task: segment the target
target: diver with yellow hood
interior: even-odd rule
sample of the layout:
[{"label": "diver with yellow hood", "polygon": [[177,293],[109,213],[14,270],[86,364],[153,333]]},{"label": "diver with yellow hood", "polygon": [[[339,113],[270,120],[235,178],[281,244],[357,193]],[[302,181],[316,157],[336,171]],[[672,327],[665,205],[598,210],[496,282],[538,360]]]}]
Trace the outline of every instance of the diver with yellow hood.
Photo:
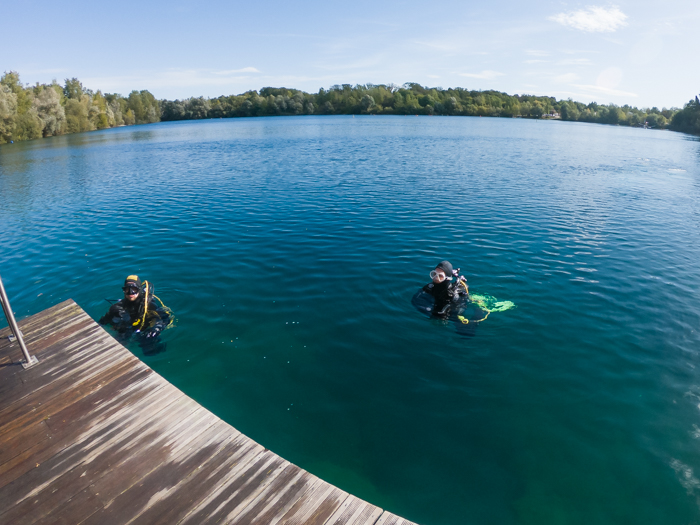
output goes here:
[{"label": "diver with yellow hood", "polygon": [[121,339],[127,339],[132,335],[138,335],[141,342],[148,341],[154,354],[164,349],[156,349],[153,345],[158,339],[161,332],[170,326],[173,321],[172,311],[155,295],[153,285],[147,281],[142,283],[138,275],[129,275],[125,280],[123,288],[124,298],[111,305],[108,311],[98,322],[103,325],[109,325],[117,331]]}]

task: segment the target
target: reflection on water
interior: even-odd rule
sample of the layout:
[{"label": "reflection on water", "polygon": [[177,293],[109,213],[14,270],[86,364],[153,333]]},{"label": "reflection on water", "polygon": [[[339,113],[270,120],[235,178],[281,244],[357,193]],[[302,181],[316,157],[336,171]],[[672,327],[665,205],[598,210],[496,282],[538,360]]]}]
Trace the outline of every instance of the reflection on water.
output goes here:
[{"label": "reflection on water", "polygon": [[[158,296],[175,311],[180,325],[162,334],[168,351],[146,356],[137,344],[131,350],[174,384],[257,441],[342,488],[425,525],[463,523],[697,523],[699,519],[698,383],[700,247],[700,143],[681,134],[576,123],[474,118],[304,117],[169,123],[111,130],[0,146],[0,269],[20,318],[72,296],[93,318],[100,318],[130,272],[155,283]],[[469,337],[417,313],[410,301],[437,262],[447,258],[467,276],[471,290],[515,303],[518,307],[491,316]]]}]

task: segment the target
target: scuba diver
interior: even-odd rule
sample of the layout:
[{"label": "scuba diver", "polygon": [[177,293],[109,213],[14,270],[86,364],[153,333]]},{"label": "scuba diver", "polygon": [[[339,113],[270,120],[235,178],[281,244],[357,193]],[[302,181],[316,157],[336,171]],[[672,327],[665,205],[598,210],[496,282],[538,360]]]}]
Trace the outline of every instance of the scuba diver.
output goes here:
[{"label": "scuba diver", "polygon": [[165,344],[160,341],[160,333],[171,325],[173,321],[172,311],[162,303],[159,298],[155,296],[153,286],[146,280],[143,284],[137,275],[129,275],[125,280],[123,288],[124,298],[111,305],[108,311],[98,322],[103,325],[109,325],[117,331],[119,341],[124,342],[133,335],[137,337],[140,345],[146,355],[159,353],[165,350]]},{"label": "scuba diver", "polygon": [[466,278],[459,274],[460,269],[454,269],[450,261],[442,261],[429,273],[432,281],[419,290],[412,298],[412,304],[419,312],[433,319],[439,319],[446,323],[450,321],[454,323],[457,332],[464,336],[474,336],[478,325],[487,319],[492,312],[502,312],[515,307],[513,301],[500,301],[491,295],[470,293]]},{"label": "scuba diver", "polygon": [[430,273],[431,282],[427,284],[413,296],[412,303],[417,310],[431,318],[441,320],[446,323],[452,321],[457,332],[461,335],[470,337],[475,335],[477,323],[483,320],[486,316],[479,306],[471,301],[466,278],[459,274],[460,269],[454,269],[451,263],[445,260],[440,262]]},{"label": "scuba diver", "polygon": [[459,275],[459,269],[455,270],[450,262],[445,260],[440,262],[430,273],[432,281],[423,287],[422,291],[426,292],[434,298],[434,302],[431,314],[436,317],[443,318],[449,317],[452,305],[461,299],[469,299],[468,287],[465,278]]}]

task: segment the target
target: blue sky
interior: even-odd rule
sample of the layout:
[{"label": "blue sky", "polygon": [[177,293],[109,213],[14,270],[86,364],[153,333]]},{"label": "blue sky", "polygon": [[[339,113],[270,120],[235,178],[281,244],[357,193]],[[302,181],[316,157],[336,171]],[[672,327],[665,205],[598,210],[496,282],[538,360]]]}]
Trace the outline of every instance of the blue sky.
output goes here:
[{"label": "blue sky", "polygon": [[428,3],[410,0],[337,2],[301,0],[295,2],[153,1],[110,3],[31,0],[19,3],[2,0],[1,70],[17,70],[26,84],[77,77],[89,88],[126,94],[133,89],[149,89],[157,98],[216,97],[268,86],[292,87],[311,92],[336,84],[417,82],[427,86],[493,89],[509,93],[546,95],[588,102],[626,104],[641,107],[679,107],[700,92],[700,3],[696,0],[594,2],[537,2],[531,4],[509,0]]}]

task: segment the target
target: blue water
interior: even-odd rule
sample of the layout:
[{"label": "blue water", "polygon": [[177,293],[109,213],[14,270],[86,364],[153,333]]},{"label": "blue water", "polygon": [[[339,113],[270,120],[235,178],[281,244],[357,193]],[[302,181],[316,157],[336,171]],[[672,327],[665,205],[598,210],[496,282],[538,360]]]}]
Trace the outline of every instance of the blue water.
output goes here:
[{"label": "blue water", "polygon": [[[167,352],[144,357],[136,344],[130,349],[176,386],[246,434],[296,464],[362,498],[422,524],[539,524],[700,523],[700,141],[684,134],[610,126],[508,119],[368,116],[244,119],[154,124],[0,146],[0,273],[20,318],[71,297],[97,319],[120,294],[124,276],[134,272],[155,284],[157,294],[176,312],[178,327],[164,332]],[[516,309],[494,313],[465,337],[452,324],[425,318],[411,306],[411,298],[441,259],[450,259],[467,276],[471,290],[515,302]]]}]

